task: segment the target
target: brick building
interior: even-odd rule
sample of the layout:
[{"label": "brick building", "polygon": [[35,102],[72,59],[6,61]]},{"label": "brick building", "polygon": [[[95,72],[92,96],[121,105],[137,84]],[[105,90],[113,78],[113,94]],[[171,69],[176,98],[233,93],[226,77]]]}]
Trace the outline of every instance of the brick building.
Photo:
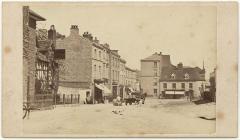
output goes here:
[{"label": "brick building", "polygon": [[187,67],[182,65],[182,63],[179,63],[177,67],[171,64],[170,57],[169,55],[164,55],[160,52],[161,53],[157,53],[157,52],[152,55],[146,58],[141,60],[141,76],[140,80],[141,84],[141,88],[144,93],[146,92],[149,96],[155,96],[157,97],[164,94],[166,96],[171,96],[176,94],[181,95],[185,95],[186,92],[190,90],[193,91],[194,96],[199,97],[200,93],[199,89],[205,80],[205,68],[201,69],[197,67],[191,68],[193,67]]},{"label": "brick building", "polygon": [[81,36],[77,25],[72,25],[70,29],[70,35],[65,38],[61,38],[57,40],[57,48],[66,50],[66,55],[65,59],[61,64],[60,75],[60,79],[59,83],[62,90],[57,91],[59,94],[63,94],[70,93],[70,90],[80,94],[81,94],[81,99],[85,100],[84,99],[89,96],[93,97],[95,101],[102,102],[103,96],[109,96],[111,92],[110,93],[109,86],[110,81],[109,74],[109,47],[106,43],[105,45],[100,44],[96,37],[94,40],[93,37],[90,33],[86,32]]},{"label": "brick building", "polygon": [[36,29],[37,21],[45,21],[46,19],[42,17],[33,11],[27,6],[24,6],[23,9],[23,100],[24,104],[28,104],[32,106],[40,107],[50,107],[53,105],[54,97],[54,93],[56,93],[58,86],[58,64],[56,61],[56,57],[55,53],[57,50],[55,49],[56,45],[56,31],[53,25],[51,26],[50,30],[42,29]]}]

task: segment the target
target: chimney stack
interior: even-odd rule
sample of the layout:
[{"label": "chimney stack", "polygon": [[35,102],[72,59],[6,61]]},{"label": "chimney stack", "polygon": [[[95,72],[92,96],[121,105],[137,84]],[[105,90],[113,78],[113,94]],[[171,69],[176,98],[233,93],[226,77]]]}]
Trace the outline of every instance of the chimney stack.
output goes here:
[{"label": "chimney stack", "polygon": [[56,40],[56,31],[54,25],[51,25],[49,30],[48,31],[48,39],[50,40],[54,40],[52,41]]},{"label": "chimney stack", "polygon": [[56,45],[57,34],[55,28],[54,24],[53,26],[52,24],[50,27],[50,30],[48,30],[48,39],[52,41],[54,49],[55,49]]},{"label": "chimney stack", "polygon": [[70,35],[79,35],[79,32],[78,25],[71,25],[70,31]]},{"label": "chimney stack", "polygon": [[181,61],[177,66],[177,68],[183,68],[183,65]]},{"label": "chimney stack", "polygon": [[93,41],[93,37],[91,33],[88,32],[84,32],[83,37],[87,38],[92,41]]},{"label": "chimney stack", "polygon": [[94,42],[99,43],[99,41],[96,36],[94,39]]}]

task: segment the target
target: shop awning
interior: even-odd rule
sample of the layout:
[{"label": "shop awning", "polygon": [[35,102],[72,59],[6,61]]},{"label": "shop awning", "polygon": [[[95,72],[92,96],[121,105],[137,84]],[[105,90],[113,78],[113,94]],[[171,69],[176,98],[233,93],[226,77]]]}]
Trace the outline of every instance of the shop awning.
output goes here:
[{"label": "shop awning", "polygon": [[101,90],[104,91],[104,87],[103,87],[99,84],[100,85],[96,84],[95,85],[96,87]]},{"label": "shop awning", "polygon": [[110,89],[109,89],[105,86],[106,85],[100,84],[104,89],[104,93],[107,94],[111,94],[112,93]]},{"label": "shop awning", "polygon": [[103,91],[104,96],[112,95],[111,94],[111,92],[105,85],[101,84],[95,84],[95,86],[99,89]]},{"label": "shop awning", "polygon": [[130,92],[134,92],[133,88],[129,87]]},{"label": "shop awning", "polygon": [[183,91],[166,91],[165,94],[171,94],[180,95],[184,95],[186,93]]}]

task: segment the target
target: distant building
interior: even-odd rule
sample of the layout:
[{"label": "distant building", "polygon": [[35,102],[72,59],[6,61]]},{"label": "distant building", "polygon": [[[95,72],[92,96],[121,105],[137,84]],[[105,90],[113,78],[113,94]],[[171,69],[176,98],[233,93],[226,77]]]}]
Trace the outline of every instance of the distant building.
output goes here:
[{"label": "distant building", "polygon": [[126,71],[126,86],[128,87],[131,92],[135,92],[136,91],[140,88],[136,87],[138,86],[137,81],[137,71],[128,67],[125,67]]},{"label": "distant building", "polygon": [[194,98],[199,98],[201,97],[200,88],[204,88],[203,87],[205,84],[205,70],[198,67],[184,67],[182,63],[180,63],[176,66],[173,66],[163,67],[161,74],[160,83],[160,90],[163,97],[168,98],[175,98],[180,97],[190,94],[192,94],[193,99]]},{"label": "distant building", "polygon": [[176,66],[172,65],[170,60],[170,56],[168,55],[164,55],[161,53],[154,53],[154,54],[146,58],[141,60],[141,87],[142,91],[147,93],[148,95],[153,96],[163,96],[167,98],[172,98],[184,96],[188,94],[192,94],[194,98],[195,97],[201,97],[199,88],[204,85],[205,77],[205,68],[201,69],[198,67],[187,67],[180,63]]},{"label": "distant building", "polygon": [[212,101],[216,101],[216,73],[217,75],[216,71],[216,67],[213,72],[210,73],[210,80],[209,78],[210,86],[210,91],[212,99]]},{"label": "distant building", "polygon": [[148,96],[157,96],[161,93],[159,81],[161,77],[162,68],[166,66],[167,66],[171,65],[170,58],[170,56],[168,55],[164,55],[160,52],[161,53],[158,53],[157,52],[152,55],[148,57],[141,60],[141,66],[140,77],[141,89],[143,93],[147,93]]}]

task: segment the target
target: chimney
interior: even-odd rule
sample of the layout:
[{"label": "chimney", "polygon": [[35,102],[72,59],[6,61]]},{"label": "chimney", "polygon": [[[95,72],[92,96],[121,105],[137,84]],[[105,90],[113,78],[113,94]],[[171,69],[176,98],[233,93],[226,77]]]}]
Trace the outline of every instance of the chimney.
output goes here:
[{"label": "chimney", "polygon": [[79,32],[78,25],[71,25],[70,31],[70,35],[79,35]]},{"label": "chimney", "polygon": [[94,40],[95,43],[99,43],[99,39],[98,41],[97,37],[95,37]]},{"label": "chimney", "polygon": [[159,52],[159,55],[162,55],[162,52]]},{"label": "chimney", "polygon": [[92,41],[93,41],[93,37],[91,33],[87,32],[84,32],[83,37],[84,37]]},{"label": "chimney", "polygon": [[183,68],[183,65],[181,61],[177,66],[177,68]]},{"label": "chimney", "polygon": [[53,41],[56,40],[56,31],[54,25],[51,25],[49,30],[48,31],[48,39]]}]

